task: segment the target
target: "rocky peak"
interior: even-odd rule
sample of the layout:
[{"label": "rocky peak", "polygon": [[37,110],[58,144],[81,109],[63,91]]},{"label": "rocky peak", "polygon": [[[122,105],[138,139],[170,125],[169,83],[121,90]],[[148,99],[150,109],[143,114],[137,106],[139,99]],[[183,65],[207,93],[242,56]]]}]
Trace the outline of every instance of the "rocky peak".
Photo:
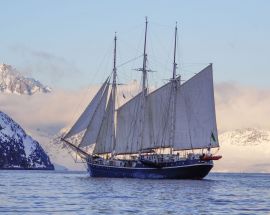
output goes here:
[{"label": "rocky peak", "polygon": [[222,145],[223,142],[227,142],[234,145],[244,145],[242,146],[249,145],[259,145],[265,143],[269,143],[270,146],[270,133],[269,131],[255,128],[245,128],[243,129],[237,129],[233,131],[228,131],[224,133],[219,136],[219,139]]},{"label": "rocky peak", "polygon": [[49,87],[45,86],[38,81],[32,78],[25,77],[18,71],[13,67],[11,65],[5,64],[0,64],[0,92],[10,93],[22,95],[32,95],[38,92],[44,93],[48,93],[52,91]]}]

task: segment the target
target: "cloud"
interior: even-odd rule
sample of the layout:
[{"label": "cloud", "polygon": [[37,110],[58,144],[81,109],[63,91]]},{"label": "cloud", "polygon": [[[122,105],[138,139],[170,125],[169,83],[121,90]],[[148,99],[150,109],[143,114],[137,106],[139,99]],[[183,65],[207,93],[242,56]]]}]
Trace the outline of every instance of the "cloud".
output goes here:
[{"label": "cloud", "polygon": [[14,120],[21,124],[24,128],[29,129],[42,129],[47,131],[53,133],[58,130],[67,125],[70,121],[72,117],[76,117],[75,112],[81,112],[86,105],[91,99],[92,95],[97,91],[98,86],[92,86],[91,89],[85,89],[77,91],[70,91],[58,90],[51,93],[45,94],[36,94],[32,96],[28,96],[24,95],[23,96],[8,94],[1,94],[0,96],[1,110],[5,112],[11,116]]},{"label": "cloud", "polygon": [[[23,126],[26,130],[30,129],[31,130],[38,129],[43,130],[52,134],[56,134],[60,129],[67,126],[71,126],[73,122],[77,119],[97,91],[99,87],[98,85],[93,85],[87,89],[73,90],[55,90],[54,92],[47,94],[36,94],[32,96],[21,96],[9,94],[0,94],[0,98],[1,110],[9,114],[12,118]],[[216,110],[218,127],[220,132],[239,128],[254,127],[268,129],[270,129],[270,122],[269,118],[270,108],[270,89],[258,89],[254,87],[241,86],[235,83],[223,83],[215,85]],[[120,105],[136,94],[139,88],[139,83],[135,82],[132,82],[127,85],[118,86],[119,92],[119,96],[117,102]]]},{"label": "cloud", "polygon": [[[0,94],[1,111],[5,112],[21,125],[21,126],[27,130],[32,130],[39,129],[51,134],[55,134],[64,127],[71,126],[84,110],[98,90],[100,86],[98,85],[92,85],[90,88],[77,90],[54,90],[53,92],[45,94],[40,93],[30,96],[24,95],[4,94]],[[127,85],[118,86],[120,96],[117,100],[117,104],[121,105],[136,94],[138,91],[139,84],[135,81],[134,81]]]},{"label": "cloud", "polygon": [[218,127],[220,131],[232,130],[234,129],[252,127],[270,129],[270,122],[269,118],[270,110],[270,89],[260,89],[255,87],[247,86],[243,86],[236,83],[220,83],[215,86],[215,96]]},{"label": "cloud", "polygon": [[10,48],[15,53],[20,55],[24,62],[24,67],[19,69],[23,74],[35,76],[39,76],[48,81],[50,85],[60,85],[58,84],[65,81],[68,79],[76,77],[80,72],[74,63],[69,61],[64,58],[55,55],[48,52],[33,50],[27,47],[23,46],[14,46]]}]

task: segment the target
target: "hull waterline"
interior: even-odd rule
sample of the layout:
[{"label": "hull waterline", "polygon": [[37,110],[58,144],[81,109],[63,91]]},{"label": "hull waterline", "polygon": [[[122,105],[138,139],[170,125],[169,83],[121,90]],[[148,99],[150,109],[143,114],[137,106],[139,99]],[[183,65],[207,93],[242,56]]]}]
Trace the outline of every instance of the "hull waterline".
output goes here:
[{"label": "hull waterline", "polygon": [[88,163],[88,171],[91,177],[99,177],[122,178],[130,178],[153,179],[202,179],[209,173],[213,166],[213,162],[205,162],[207,163],[196,164],[173,166],[159,168],[143,167],[139,168],[137,167],[131,168],[133,167],[120,167],[103,165]]}]

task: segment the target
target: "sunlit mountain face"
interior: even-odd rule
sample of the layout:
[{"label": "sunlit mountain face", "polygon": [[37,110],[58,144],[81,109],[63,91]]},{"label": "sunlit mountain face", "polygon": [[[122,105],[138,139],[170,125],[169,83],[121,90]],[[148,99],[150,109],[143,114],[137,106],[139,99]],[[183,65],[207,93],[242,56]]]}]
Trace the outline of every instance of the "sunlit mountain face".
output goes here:
[{"label": "sunlit mountain face", "polygon": [[32,78],[25,77],[18,71],[13,67],[10,65],[4,64],[0,64],[0,92],[4,93],[8,93],[22,95],[32,95],[38,93],[47,93],[51,92],[51,88],[45,86],[38,81]]},{"label": "sunlit mountain face", "polygon": [[27,135],[20,125],[13,121],[9,116],[4,113],[0,111],[0,169],[49,169],[53,171],[54,167],[46,153],[37,141],[32,138],[31,136]]},{"label": "sunlit mountain face", "polygon": [[218,153],[223,155],[223,157],[220,161],[216,162],[215,171],[228,172],[255,172],[270,173],[270,131],[265,129],[249,128],[243,129],[238,129],[222,133],[219,135],[220,149]]}]

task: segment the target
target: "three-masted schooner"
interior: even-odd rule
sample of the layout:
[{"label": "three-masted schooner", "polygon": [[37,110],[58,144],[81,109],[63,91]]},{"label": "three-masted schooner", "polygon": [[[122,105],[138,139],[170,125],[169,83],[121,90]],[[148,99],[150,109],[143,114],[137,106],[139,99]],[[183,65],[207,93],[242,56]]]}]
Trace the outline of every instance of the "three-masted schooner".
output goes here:
[{"label": "three-masted schooner", "polygon": [[[117,37],[114,38],[114,64],[111,81],[108,77],[83,113],[67,133],[63,136],[62,140],[86,161],[90,175],[94,177],[117,177],[163,179],[203,179],[213,167],[213,160],[218,160],[222,156],[213,156],[209,149],[219,147],[215,111],[214,95],[212,71],[212,63],[187,81],[181,85],[181,76],[176,75],[177,64],[175,59],[176,51],[177,25],[175,31],[173,74],[169,82],[149,94],[147,83],[147,56],[146,47],[148,22],[146,17],[145,27],[143,60],[142,73],[142,87],[141,92],[120,107],[116,108],[117,85],[116,80],[117,73],[116,62],[116,47]],[[68,139],[84,130],[85,132],[78,146]],[[89,153],[83,148],[95,143],[93,152]]]}]

